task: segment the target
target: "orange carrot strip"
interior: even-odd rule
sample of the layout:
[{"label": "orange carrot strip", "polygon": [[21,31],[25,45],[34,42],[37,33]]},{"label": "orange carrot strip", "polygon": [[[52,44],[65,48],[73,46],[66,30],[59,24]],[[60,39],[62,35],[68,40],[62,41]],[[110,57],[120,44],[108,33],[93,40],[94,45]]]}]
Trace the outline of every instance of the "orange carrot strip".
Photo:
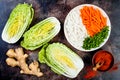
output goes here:
[{"label": "orange carrot strip", "polygon": [[82,19],[82,21],[86,28],[88,33],[90,36],[94,36],[96,34],[102,30],[100,29],[103,29],[107,24],[107,18],[103,16],[99,10],[100,9],[94,8],[91,6],[92,7],[86,6],[85,6],[81,9],[80,10],[81,15],[80,13],[80,15]]}]

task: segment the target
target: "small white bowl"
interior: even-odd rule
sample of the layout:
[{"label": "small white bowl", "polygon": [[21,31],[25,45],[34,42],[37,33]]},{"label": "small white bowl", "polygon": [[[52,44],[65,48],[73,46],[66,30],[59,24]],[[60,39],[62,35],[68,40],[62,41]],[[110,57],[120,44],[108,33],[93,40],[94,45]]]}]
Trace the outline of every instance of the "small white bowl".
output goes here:
[{"label": "small white bowl", "polygon": [[[74,8],[70,11],[66,17],[64,24],[64,33],[67,40],[73,47],[81,51],[83,51],[87,52],[96,50],[102,47],[107,41],[110,35],[111,31],[111,25],[110,20],[108,16],[105,12],[104,10],[97,6],[90,4],[84,4],[80,5]],[[84,50],[86,49],[82,48],[83,42],[86,37],[87,35],[88,37],[87,31],[83,23],[82,24],[82,20],[80,16],[80,9],[81,9],[85,6],[92,6],[94,8],[100,9],[99,10],[103,16],[107,18],[107,26],[109,27],[109,31],[108,35],[106,39],[104,39],[104,42],[100,44],[100,46],[95,48],[89,49],[91,50]],[[80,27],[84,28],[82,29],[78,28]]]}]

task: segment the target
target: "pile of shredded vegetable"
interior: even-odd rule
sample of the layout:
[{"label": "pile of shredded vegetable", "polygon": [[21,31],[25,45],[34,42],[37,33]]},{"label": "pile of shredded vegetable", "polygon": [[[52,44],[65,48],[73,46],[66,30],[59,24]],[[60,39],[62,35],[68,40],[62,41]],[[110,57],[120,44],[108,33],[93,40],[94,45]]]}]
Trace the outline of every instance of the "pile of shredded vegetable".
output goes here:
[{"label": "pile of shredded vegetable", "polygon": [[95,34],[99,32],[106,26],[108,25],[106,25],[107,23],[107,18],[102,15],[100,11],[96,8],[94,8],[91,6],[85,6],[81,9],[80,10],[81,15],[80,13],[80,15],[82,19],[82,21],[86,28],[88,33],[91,37],[95,35]]},{"label": "pile of shredded vegetable", "polygon": [[92,37],[89,37],[85,38],[84,42],[82,47],[87,50],[89,50],[93,48],[95,48],[99,46],[100,46],[101,43],[104,42],[104,39],[107,38],[108,34],[109,28],[108,26],[105,26],[100,32],[96,34]]}]

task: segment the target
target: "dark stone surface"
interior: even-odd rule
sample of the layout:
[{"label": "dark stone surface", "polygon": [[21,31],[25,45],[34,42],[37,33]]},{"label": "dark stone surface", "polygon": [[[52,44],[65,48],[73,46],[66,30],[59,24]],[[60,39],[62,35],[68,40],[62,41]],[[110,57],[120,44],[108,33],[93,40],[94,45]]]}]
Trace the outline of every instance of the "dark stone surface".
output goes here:
[{"label": "dark stone surface", "polygon": [[[93,55],[96,51],[91,52],[87,53],[79,51],[73,48],[66,40],[64,36],[63,27],[64,20],[68,12],[74,7],[81,4],[87,3],[94,4],[102,8],[103,8],[110,18],[112,26],[112,30],[111,35],[108,41],[101,49],[107,50],[111,52],[112,52],[113,55],[115,59],[115,63],[120,62],[120,31],[119,33],[120,27],[120,1],[118,0],[0,0],[0,36],[1,36],[1,34],[7,20],[11,11],[18,3],[22,3],[26,2],[32,4],[35,11],[35,15],[32,23],[31,26],[43,19],[50,16],[54,16],[58,18],[61,22],[61,24],[62,28],[60,32],[51,42],[61,42],[65,44],[77,53],[82,57],[85,63],[85,67],[89,65],[91,65],[91,60]],[[5,58],[6,60],[6,51],[10,48],[14,48],[18,46],[19,46],[19,42],[15,44],[8,44],[3,41],[2,41],[1,37],[0,38],[0,80],[86,80],[82,77],[85,73],[86,69],[84,68],[75,79],[70,79],[63,76],[58,75],[51,71],[49,67],[48,66],[44,64],[40,64],[41,71],[44,72],[44,76],[39,78],[35,76],[29,75],[20,74],[19,71],[21,70],[17,67],[13,68],[6,65]],[[107,72],[101,73],[96,77],[90,80],[120,80],[120,65],[118,69],[118,70],[111,72]],[[28,63],[32,61],[30,60],[37,59],[37,51],[25,51],[30,54],[30,57],[28,59]]]}]

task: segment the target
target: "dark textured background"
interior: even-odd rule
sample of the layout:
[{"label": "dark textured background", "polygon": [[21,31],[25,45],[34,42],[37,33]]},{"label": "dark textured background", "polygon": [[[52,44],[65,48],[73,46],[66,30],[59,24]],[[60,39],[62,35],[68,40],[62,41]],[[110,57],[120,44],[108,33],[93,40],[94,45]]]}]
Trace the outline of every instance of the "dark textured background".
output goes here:
[{"label": "dark textured background", "polygon": [[[54,16],[58,18],[61,22],[61,24],[62,28],[60,32],[51,42],[58,42],[58,41],[63,43],[70,47],[73,50],[79,55],[82,57],[85,63],[85,67],[79,74],[75,79],[70,79],[63,76],[58,75],[51,71],[49,67],[48,66],[44,64],[40,64],[41,71],[44,73],[44,76],[39,78],[35,76],[21,74],[19,73],[20,69],[17,67],[13,68],[6,65],[5,61],[6,57],[6,51],[10,48],[15,48],[19,46],[19,41],[15,44],[8,44],[3,41],[2,42],[1,36],[0,38],[0,80],[85,80],[83,77],[86,71],[86,66],[92,65],[91,64],[91,60],[93,55],[96,51],[88,53],[82,52],[75,49],[67,42],[64,36],[63,29],[64,20],[68,12],[74,7],[81,4],[87,3],[94,4],[102,8],[103,8],[110,18],[112,26],[112,30],[111,35],[108,41],[101,49],[107,50],[111,52],[114,56],[115,60],[115,63],[120,62],[120,22],[120,1],[118,0],[0,0],[0,36],[4,27],[11,11],[18,3],[22,3],[26,2],[32,4],[35,11],[35,15],[32,23],[31,26],[35,24],[41,20],[45,18],[50,16]],[[96,77],[90,80],[120,80],[120,65],[118,69],[118,70],[111,72],[103,72],[105,73],[100,72],[100,74]],[[39,49],[35,51],[26,51],[25,49],[25,52],[29,54],[30,57],[28,58],[27,63],[29,63],[35,59],[37,59],[37,53]]]}]

